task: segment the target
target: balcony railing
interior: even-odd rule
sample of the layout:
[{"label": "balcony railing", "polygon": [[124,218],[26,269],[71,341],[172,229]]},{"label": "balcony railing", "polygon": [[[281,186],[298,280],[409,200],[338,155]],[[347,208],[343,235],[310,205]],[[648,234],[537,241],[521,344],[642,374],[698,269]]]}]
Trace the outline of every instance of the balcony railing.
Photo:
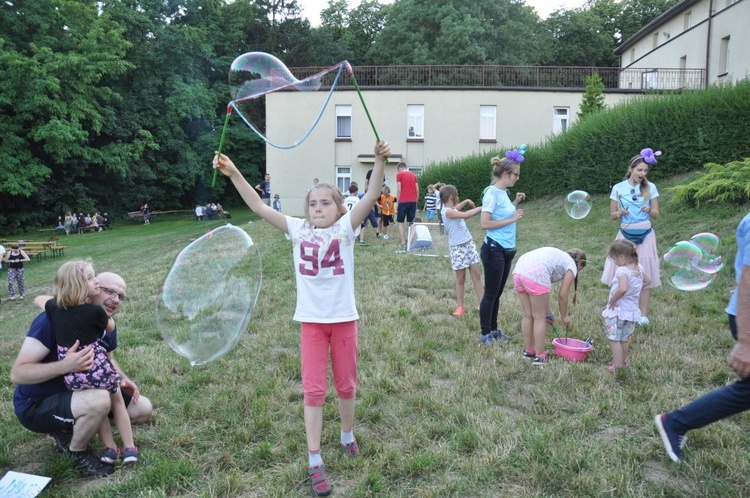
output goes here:
[{"label": "balcony railing", "polygon": [[[414,88],[448,88],[453,87],[474,88],[523,87],[540,88],[586,88],[586,77],[598,73],[608,89],[672,90],[705,88],[705,69],[625,69],[605,67],[504,66],[483,66],[451,65],[447,66],[354,66],[353,71],[360,87],[379,88],[409,87]],[[301,79],[322,71],[325,67],[289,68],[297,78]],[[332,83],[336,72],[325,74],[322,84],[329,87]],[[351,85],[350,79],[343,74],[338,86],[345,87]]]}]

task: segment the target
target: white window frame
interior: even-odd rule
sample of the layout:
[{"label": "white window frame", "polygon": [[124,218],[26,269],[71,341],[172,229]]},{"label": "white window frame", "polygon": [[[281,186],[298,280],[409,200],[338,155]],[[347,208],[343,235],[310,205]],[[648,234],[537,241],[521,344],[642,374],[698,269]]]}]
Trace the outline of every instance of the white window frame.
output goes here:
[{"label": "white window frame", "polygon": [[[552,130],[553,134],[557,134],[566,132],[569,127],[570,123],[570,107],[555,106],[553,109],[553,119]],[[561,112],[558,111],[565,111]]]},{"label": "white window frame", "polygon": [[729,74],[730,68],[731,41],[731,36],[726,36],[721,39],[720,51],[719,66],[719,75]]},{"label": "white window frame", "polygon": [[497,139],[496,119],[497,115],[497,106],[480,105],[479,120],[479,140],[487,140],[496,141]]},{"label": "white window frame", "polygon": [[352,170],[351,166],[336,166],[336,184],[339,189],[344,195],[348,195],[348,190],[351,183],[351,178]]},{"label": "white window frame", "polygon": [[407,105],[407,139],[424,139],[424,105]]},{"label": "white window frame", "polygon": [[335,132],[335,138],[340,139],[352,139],[352,105],[336,105],[335,108],[336,115]]}]

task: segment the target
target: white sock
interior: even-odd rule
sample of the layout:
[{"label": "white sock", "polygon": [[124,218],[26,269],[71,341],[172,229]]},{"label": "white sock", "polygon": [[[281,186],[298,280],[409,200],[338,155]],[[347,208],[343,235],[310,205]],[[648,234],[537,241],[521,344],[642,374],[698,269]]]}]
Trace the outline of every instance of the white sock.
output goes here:
[{"label": "white sock", "polygon": [[341,444],[344,445],[354,442],[355,440],[353,433],[353,430],[348,432],[344,432],[342,429],[340,439],[341,437]]},{"label": "white sock", "polygon": [[308,457],[309,467],[315,467],[323,465],[323,462],[320,450],[312,452],[308,452]]}]

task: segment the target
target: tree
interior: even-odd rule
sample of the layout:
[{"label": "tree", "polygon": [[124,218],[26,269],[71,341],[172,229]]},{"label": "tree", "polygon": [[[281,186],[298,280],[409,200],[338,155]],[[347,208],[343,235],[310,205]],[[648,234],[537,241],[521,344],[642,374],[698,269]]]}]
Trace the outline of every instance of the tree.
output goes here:
[{"label": "tree", "polygon": [[379,64],[495,64],[532,65],[537,63],[539,38],[538,18],[531,8],[511,0],[482,1],[468,0],[447,0],[443,2],[433,2],[429,0],[400,0],[389,7],[386,25],[376,37],[374,46],[370,51],[370,59]]},{"label": "tree", "polygon": [[605,108],[604,84],[599,74],[595,73],[592,75],[586,77],[586,85],[579,111],[577,115],[580,120]]}]

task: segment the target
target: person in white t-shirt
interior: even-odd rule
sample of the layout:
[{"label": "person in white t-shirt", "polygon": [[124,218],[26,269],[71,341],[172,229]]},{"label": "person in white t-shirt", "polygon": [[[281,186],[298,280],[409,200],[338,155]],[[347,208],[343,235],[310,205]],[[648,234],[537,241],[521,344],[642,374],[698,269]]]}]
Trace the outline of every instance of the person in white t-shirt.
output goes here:
[{"label": "person in white t-shirt", "polygon": [[[304,399],[304,415],[308,449],[309,476],[314,493],[319,496],[328,495],[332,490],[320,452],[324,402],[326,397],[329,350],[335,387],[337,392],[341,427],[341,448],[347,456],[357,458],[360,451],[353,433],[355,398],[357,382],[358,338],[357,321],[359,317],[354,300],[354,247],[361,225],[371,210],[378,195],[377,189],[370,189],[348,212],[341,194],[335,186],[322,183],[310,188],[306,197],[306,218],[302,219],[283,215],[265,204],[228,157],[217,153],[214,162],[214,167],[230,178],[247,205],[263,219],[282,231],[292,240],[294,265],[297,288],[297,300],[294,320],[301,322],[301,368]],[[376,186],[383,183],[385,162],[390,153],[388,142],[380,141],[375,146],[375,162],[371,180]]]},{"label": "person in white t-shirt", "polygon": [[[449,239],[451,262],[452,267],[456,275],[456,287],[457,307],[452,316],[462,316],[466,311],[464,305],[466,272],[468,268],[478,300],[480,303],[483,296],[482,281],[480,271],[480,259],[473,239],[464,220],[477,215],[481,212],[481,206],[475,208],[474,201],[467,199],[459,202],[458,190],[452,185],[444,185],[441,190],[441,214],[440,218],[443,222],[446,233]],[[470,209],[463,211],[467,205]]]},{"label": "person in white t-shirt", "polygon": [[555,318],[550,307],[550,298],[552,283],[562,281],[558,294],[558,306],[563,325],[567,327],[573,323],[568,311],[568,298],[571,285],[574,286],[573,305],[576,301],[578,273],[586,264],[586,255],[581,249],[570,249],[566,251],[551,247],[542,247],[523,254],[517,261],[513,271],[514,290],[519,294],[523,313],[521,326],[524,345],[523,357],[532,358],[535,365],[543,365],[546,360],[546,323],[553,324]]}]

